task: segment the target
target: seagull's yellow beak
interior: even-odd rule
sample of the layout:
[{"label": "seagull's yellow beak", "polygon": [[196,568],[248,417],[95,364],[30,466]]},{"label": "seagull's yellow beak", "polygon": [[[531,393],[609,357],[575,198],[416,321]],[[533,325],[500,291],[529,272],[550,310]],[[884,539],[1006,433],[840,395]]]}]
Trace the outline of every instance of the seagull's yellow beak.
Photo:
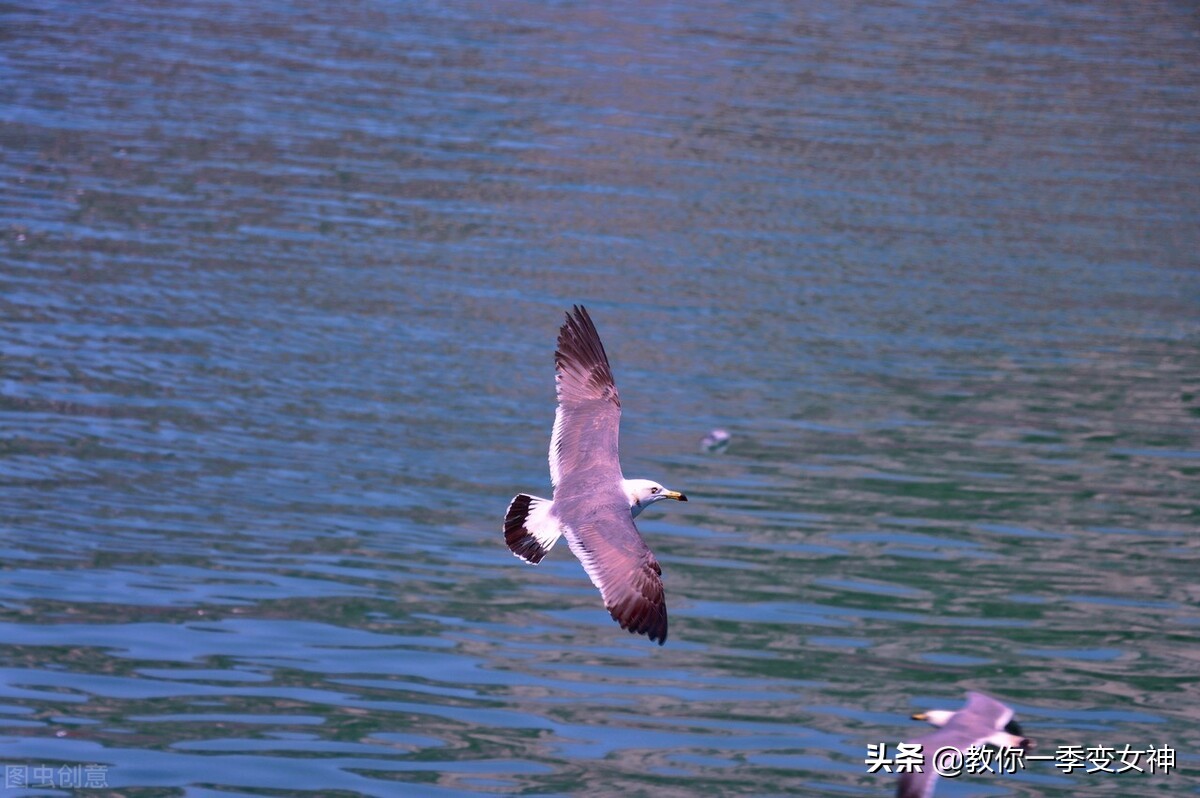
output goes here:
[{"label": "seagull's yellow beak", "polygon": [[926,721],[927,717],[926,713],[916,713],[910,716],[913,720],[922,721]]},{"label": "seagull's yellow beak", "polygon": [[667,498],[674,499],[678,501],[684,502],[688,501],[687,497],[681,492],[667,490],[662,494]]}]

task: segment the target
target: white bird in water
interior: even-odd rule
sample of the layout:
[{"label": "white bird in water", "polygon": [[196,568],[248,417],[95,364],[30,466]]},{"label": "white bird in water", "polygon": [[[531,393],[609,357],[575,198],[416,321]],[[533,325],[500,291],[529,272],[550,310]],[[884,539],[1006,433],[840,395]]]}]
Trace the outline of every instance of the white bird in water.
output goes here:
[{"label": "white bird in water", "polygon": [[912,719],[927,721],[939,729],[910,741],[921,744],[925,759],[922,772],[905,772],[900,776],[896,794],[897,798],[931,798],[938,775],[932,764],[933,754],[944,747],[952,747],[962,752],[971,747],[985,744],[1003,748],[1033,748],[1034,742],[1023,735],[1022,730],[1013,718],[1014,711],[1002,702],[978,692],[968,692],[966,705],[958,711],[936,709],[912,715]]},{"label": "white bird in water", "polygon": [[723,429],[714,429],[702,439],[701,444],[702,451],[710,453],[721,453],[728,449],[731,439],[730,433]]},{"label": "white bird in water", "polygon": [[508,507],[504,525],[505,540],[513,554],[531,564],[538,564],[561,536],[565,536],[569,546],[601,594],[607,609],[621,627],[663,644],[667,638],[668,622],[660,566],[632,521],[647,506],[665,499],[688,501],[685,495],[644,479],[624,479],[618,455],[618,438],[621,406],[605,350],[586,308],[576,306],[560,329],[555,356],[557,405],[549,453],[550,478],[554,486],[553,500],[518,493]]}]

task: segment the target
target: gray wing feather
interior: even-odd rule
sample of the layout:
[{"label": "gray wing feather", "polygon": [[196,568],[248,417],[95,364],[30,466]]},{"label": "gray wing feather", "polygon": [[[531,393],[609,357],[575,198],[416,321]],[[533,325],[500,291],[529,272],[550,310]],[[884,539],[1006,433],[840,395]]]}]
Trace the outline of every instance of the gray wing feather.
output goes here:
[{"label": "gray wing feather", "polygon": [[589,472],[593,479],[621,480],[618,447],[619,426],[621,410],[619,396],[602,342],[586,309],[576,306],[560,329],[555,357],[558,405],[549,455],[552,480],[556,487],[576,473]]},{"label": "gray wing feather", "polygon": [[626,506],[609,504],[596,514],[580,513],[589,520],[566,525],[565,535],[572,551],[582,563],[592,582],[600,591],[606,607],[615,621],[632,633],[643,634],[662,645],[667,638],[668,622],[660,565],[639,534]]},{"label": "gray wing feather", "polygon": [[951,722],[961,717],[970,718],[974,724],[978,725],[981,731],[986,729],[988,735],[1005,727],[1013,717],[1013,710],[999,701],[984,694],[976,692],[969,692],[967,703]]},{"label": "gray wing feather", "polygon": [[907,772],[900,775],[895,798],[929,798],[932,794],[938,775],[927,764],[924,772]]},{"label": "gray wing feather", "polygon": [[956,715],[944,726],[928,734],[913,739],[909,742],[921,744],[924,758],[923,772],[907,772],[900,775],[896,794],[897,798],[928,798],[932,795],[938,775],[932,764],[935,752],[946,746],[952,746],[962,751],[975,741],[965,741],[963,730],[955,727]]}]

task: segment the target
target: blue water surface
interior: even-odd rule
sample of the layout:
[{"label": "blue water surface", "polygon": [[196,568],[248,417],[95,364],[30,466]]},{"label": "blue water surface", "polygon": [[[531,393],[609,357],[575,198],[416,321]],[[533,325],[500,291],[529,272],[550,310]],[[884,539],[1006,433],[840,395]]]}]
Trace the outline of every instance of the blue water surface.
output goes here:
[{"label": "blue water surface", "polygon": [[[219,796],[568,795],[891,795],[894,775],[867,772],[867,748],[922,733],[908,715],[982,689],[1011,703],[1042,752],[1066,745],[1176,749],[1169,773],[1083,773],[1033,761],[1021,772],[940,780],[938,796],[1127,796],[1200,793],[1200,620],[1196,576],[1200,462],[1200,28],[1186,4],[728,3],[257,2],[15,2],[0,7],[0,645],[0,756],[7,795]],[[647,511],[638,523],[662,565],[672,628],[664,648],[619,630],[565,546],[531,569],[505,550],[500,523],[515,492],[547,495],[555,337],[565,309],[586,303],[604,339],[622,395],[624,470],[687,492],[690,502]],[[726,453],[703,453],[699,441],[715,427],[733,435]]]}]

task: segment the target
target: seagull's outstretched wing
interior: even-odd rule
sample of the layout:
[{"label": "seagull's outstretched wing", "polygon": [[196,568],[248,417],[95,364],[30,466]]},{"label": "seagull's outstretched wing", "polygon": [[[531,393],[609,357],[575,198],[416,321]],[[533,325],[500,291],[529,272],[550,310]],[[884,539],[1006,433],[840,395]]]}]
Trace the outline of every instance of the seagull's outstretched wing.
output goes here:
[{"label": "seagull's outstretched wing", "polygon": [[906,772],[900,775],[897,787],[896,798],[930,798],[933,794],[934,788],[938,775],[934,770],[931,762],[933,753],[938,747],[931,748],[926,742],[923,772]]},{"label": "seagull's outstretched wing", "polygon": [[896,794],[897,798],[930,798],[933,794],[935,783],[939,776],[933,764],[935,753],[945,747],[950,746],[962,751],[971,746],[979,743],[991,733],[972,728],[965,728],[962,710],[948,721],[946,725],[931,732],[911,740],[911,742],[921,744],[924,758],[923,772],[906,772],[900,775]]},{"label": "seagull's outstretched wing", "polygon": [[933,794],[935,783],[939,776],[934,766],[935,753],[945,747],[950,746],[962,751],[986,738],[990,732],[967,727],[961,710],[949,720],[946,725],[934,731],[911,740],[911,742],[921,744],[924,758],[923,772],[906,772],[900,775],[896,794],[897,798],[930,798]]},{"label": "seagull's outstretched wing", "polygon": [[632,633],[643,634],[662,645],[667,638],[668,620],[660,566],[638,532],[626,506],[609,502],[603,506],[578,506],[569,514],[588,520],[565,521],[565,536],[572,551],[582,563],[592,582],[600,591],[606,607],[619,625]]},{"label": "seagull's outstretched wing", "polygon": [[620,402],[605,350],[590,316],[583,307],[575,306],[560,330],[555,358],[557,406],[549,454],[549,461],[552,483],[557,486],[572,473],[579,470],[602,471],[615,482],[621,479],[618,450]]},{"label": "seagull's outstretched wing", "polygon": [[972,730],[977,730],[982,733],[986,731],[988,736],[1005,728],[1012,719],[1014,713],[1012,709],[998,700],[984,694],[972,691],[967,693],[968,700],[963,709],[956,713],[955,719],[959,718],[970,719]]}]

